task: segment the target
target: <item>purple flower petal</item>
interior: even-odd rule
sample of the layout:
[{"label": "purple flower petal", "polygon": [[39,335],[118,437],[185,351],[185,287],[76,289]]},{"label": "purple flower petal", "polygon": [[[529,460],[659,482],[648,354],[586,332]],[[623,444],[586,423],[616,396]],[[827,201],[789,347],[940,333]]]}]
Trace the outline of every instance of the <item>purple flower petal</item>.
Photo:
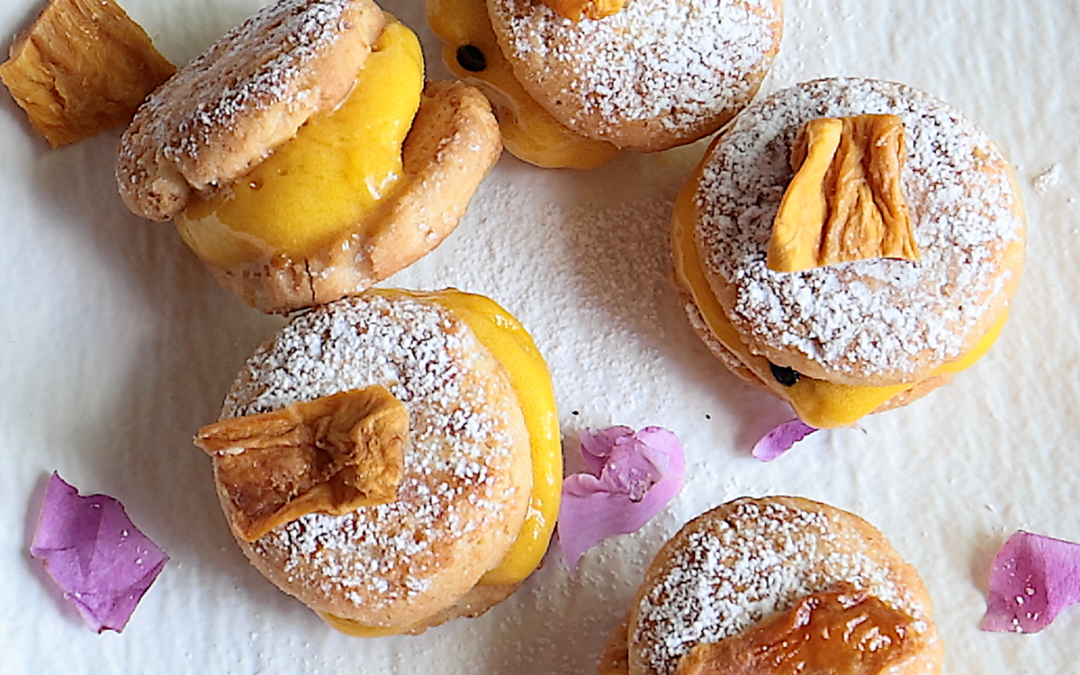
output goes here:
[{"label": "purple flower petal", "polygon": [[134,526],[119,501],[104,495],[82,496],[54,472],[46,489],[42,511],[30,552],[32,557],[42,560],[48,572],[64,592],[64,598],[73,603],[87,624],[99,633],[107,629],[122,631],[140,599],[164,567],[169,557]]},{"label": "purple flower petal", "polygon": [[583,430],[579,436],[582,455],[587,471],[596,476],[600,475],[607,460],[619,440],[635,435],[633,429],[625,426],[615,426],[593,433]]},{"label": "purple flower petal", "polygon": [[1073,543],[1022,531],[1013,534],[995,557],[992,566],[987,603],[987,612],[980,626],[984,631],[1030,633],[1037,632],[1048,626],[1062,610],[1080,601],[1080,544]]},{"label": "purple flower petal", "polygon": [[662,477],[669,464],[666,455],[652,450],[647,443],[634,435],[617,439],[610,455],[600,474],[600,481],[606,491],[615,494],[625,494],[634,502],[641,501],[650,490]]},{"label": "purple flower petal", "polygon": [[659,427],[648,427],[636,433],[625,427],[616,427],[593,434],[583,432],[581,446],[590,472],[571,475],[565,479],[558,528],[558,537],[565,561],[573,571],[582,555],[589,549],[609,537],[638,530],[661,510],[678,493],[685,481],[685,461],[681,445],[674,433]]},{"label": "purple flower petal", "polygon": [[818,430],[796,418],[783,423],[772,430],[757,442],[753,448],[752,455],[763,462],[771,462],[789,450],[798,442]]}]

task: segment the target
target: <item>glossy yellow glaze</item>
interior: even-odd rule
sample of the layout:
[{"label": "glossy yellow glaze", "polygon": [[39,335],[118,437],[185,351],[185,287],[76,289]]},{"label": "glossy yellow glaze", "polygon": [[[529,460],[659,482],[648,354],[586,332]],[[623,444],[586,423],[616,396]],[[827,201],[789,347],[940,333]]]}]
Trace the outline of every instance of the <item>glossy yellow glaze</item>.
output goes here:
[{"label": "glossy yellow glaze", "polygon": [[523,411],[530,439],[533,470],[533,486],[529,512],[520,534],[501,564],[483,577],[481,583],[494,585],[517,583],[523,580],[538,567],[548,547],[556,522],[560,503],[562,482],[562,458],[558,419],[553,390],[547,365],[530,336],[516,319],[493,301],[483,296],[453,291],[446,291],[428,296],[464,320],[484,345],[506,369]]},{"label": "glossy yellow glaze", "polygon": [[195,198],[175,221],[183,238],[200,257],[211,264],[226,268],[280,254],[300,257],[345,231],[362,223],[380,201],[392,191],[402,174],[401,148],[419,105],[424,78],[422,54],[415,34],[399,22],[390,21],[359,74],[353,92],[335,111],[312,118],[288,141],[228,189],[208,199]]},{"label": "glossy yellow glaze", "polygon": [[[599,167],[613,160],[621,152],[611,143],[589,139],[575,133],[560,123],[528,94],[516,78],[497,43],[484,0],[427,0],[426,9],[430,26],[444,44],[442,55],[449,69],[460,78],[476,86],[489,98],[499,122],[505,148],[519,159],[541,167],[587,169]],[[475,72],[466,69],[458,62],[457,51],[463,46],[473,46],[483,54],[487,66],[483,70]]]}]

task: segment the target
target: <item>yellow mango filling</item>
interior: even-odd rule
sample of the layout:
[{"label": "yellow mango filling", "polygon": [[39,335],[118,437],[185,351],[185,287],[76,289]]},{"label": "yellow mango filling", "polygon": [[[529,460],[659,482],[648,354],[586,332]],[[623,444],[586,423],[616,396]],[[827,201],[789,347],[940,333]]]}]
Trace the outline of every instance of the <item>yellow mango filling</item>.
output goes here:
[{"label": "yellow mango filling", "polygon": [[408,631],[412,626],[402,627],[377,627],[367,626],[354,621],[323,612],[317,612],[318,616],[333,628],[349,636],[368,638],[386,637],[401,634]]},{"label": "yellow mango filling", "polygon": [[[533,481],[530,503],[525,522],[507,554],[498,566],[486,573],[479,581],[479,585],[502,585],[520,583],[539,566],[548,548],[556,523],[560,504],[563,470],[558,416],[548,368],[531,337],[517,319],[489,298],[453,290],[429,293],[419,293],[388,289],[373,291],[388,296],[400,294],[433,301],[449,310],[466,323],[480,341],[505,368],[521,406],[530,439]],[[391,628],[371,627],[346,619],[321,613],[321,617],[337,630],[358,637],[381,637],[407,631],[410,627]]]},{"label": "yellow mango filling", "polygon": [[413,32],[397,21],[389,22],[357,77],[357,82],[350,96],[334,111],[311,118],[295,135],[234,185],[208,199],[196,198],[174,220],[183,239],[205,262],[224,268],[259,262],[275,255],[302,257],[364,221],[394,189],[402,175],[401,149],[419,105],[424,81],[423,60],[418,40]]},{"label": "yellow mango filling", "polygon": [[452,291],[426,295],[452,312],[469,326],[480,341],[506,369],[522,409],[530,440],[533,477],[531,500],[525,523],[510,550],[499,566],[485,574],[479,583],[490,585],[512,584],[521,582],[538,567],[547,549],[557,520],[562,486],[562,456],[557,411],[548,368],[531,337],[517,319],[493,301],[483,296]]},{"label": "yellow mango filling", "polygon": [[426,10],[429,23],[433,31],[443,42],[442,58],[454,74],[478,87],[490,100],[500,125],[504,147],[519,159],[544,168],[592,169],[607,164],[619,154],[620,150],[610,143],[585,138],[561,124],[526,92],[514,75],[498,44],[484,0],[427,0]]},{"label": "yellow mango filling", "polygon": [[[689,291],[711,333],[768,387],[770,391],[790,404],[799,418],[809,425],[820,428],[830,428],[850,426],[894,397],[915,387],[918,382],[878,387],[837,384],[804,376],[791,386],[783,386],[774,378],[768,359],[750,352],[727,317],[723,307],[713,293],[704,272],[694,237],[694,211],[693,198],[700,180],[702,167],[698,169],[677,198],[673,222],[673,252],[676,282]],[[969,367],[985,354],[996,340],[1005,322],[1003,315],[980,340],[973,349],[961,357],[934,370],[929,377],[953,374]]]}]

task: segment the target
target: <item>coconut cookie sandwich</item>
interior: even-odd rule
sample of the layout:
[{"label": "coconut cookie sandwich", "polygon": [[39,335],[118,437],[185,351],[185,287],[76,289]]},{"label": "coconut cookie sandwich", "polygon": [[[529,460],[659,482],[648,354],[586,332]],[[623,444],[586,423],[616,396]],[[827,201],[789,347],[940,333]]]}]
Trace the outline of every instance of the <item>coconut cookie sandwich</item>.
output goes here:
[{"label": "coconut cookie sandwich", "polygon": [[689,143],[713,133],[753,99],[777,52],[782,32],[781,0],[436,0],[427,0],[427,14],[432,28],[444,43],[443,58],[455,74],[480,88],[493,103],[507,150],[523,160],[544,167],[594,168],[612,160],[621,150],[653,152]]},{"label": "coconut cookie sandwich", "polygon": [[673,231],[675,274],[691,323],[707,345],[733,372],[789,402],[803,422],[814,427],[849,426],[868,413],[902,406],[941,385],[985,354],[1000,333],[1020,276],[1024,252],[1025,216],[1012,172],[1000,150],[983,131],[945,103],[901,84],[863,79],[829,79],[800,84],[753,104],[714,142],[676,202]]},{"label": "coconut cookie sandwich", "polygon": [[933,603],[915,569],[905,561],[878,530],[857,516],[830,506],[797,497],[744,498],[722,505],[694,519],[664,545],[648,569],[628,617],[607,643],[598,671],[602,675],[792,675],[799,673],[832,673],[848,675],[929,675],[941,672],[943,648],[931,616]]},{"label": "coconut cookie sandwich", "polygon": [[142,105],[122,139],[116,170],[120,194],[133,213],[156,221],[173,219],[182,237],[222,284],[246,303],[267,312],[285,312],[360,292],[433,250],[456,226],[475,190],[502,153],[499,132],[488,102],[477,90],[459,83],[424,83],[423,57],[415,34],[369,0],[279,0],[234,29],[172,77]]},{"label": "coconut cookie sandwich", "polygon": [[249,359],[226,398],[220,420],[201,429],[195,442],[211,456],[221,505],[240,548],[255,567],[280,588],[314,610],[334,627],[357,637],[417,633],[457,616],[475,617],[509,596],[541,564],[558,514],[562,475],[561,448],[553,394],[546,365],[525,330],[511,315],[489,299],[452,290],[424,294],[392,290],[373,290],[300,313]]}]

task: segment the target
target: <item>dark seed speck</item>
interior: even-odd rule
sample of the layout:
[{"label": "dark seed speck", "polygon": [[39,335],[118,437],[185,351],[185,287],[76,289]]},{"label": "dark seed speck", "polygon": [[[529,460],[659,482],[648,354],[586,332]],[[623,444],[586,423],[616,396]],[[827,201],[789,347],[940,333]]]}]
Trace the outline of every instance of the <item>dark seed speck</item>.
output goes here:
[{"label": "dark seed speck", "polygon": [[456,53],[456,58],[461,67],[470,72],[481,72],[487,68],[486,59],[483,52],[477,47],[473,45],[464,45],[459,47]]},{"label": "dark seed speck", "polygon": [[770,362],[771,373],[778,383],[785,387],[790,387],[794,385],[800,380],[801,376],[798,372],[793,369],[776,365]]}]

